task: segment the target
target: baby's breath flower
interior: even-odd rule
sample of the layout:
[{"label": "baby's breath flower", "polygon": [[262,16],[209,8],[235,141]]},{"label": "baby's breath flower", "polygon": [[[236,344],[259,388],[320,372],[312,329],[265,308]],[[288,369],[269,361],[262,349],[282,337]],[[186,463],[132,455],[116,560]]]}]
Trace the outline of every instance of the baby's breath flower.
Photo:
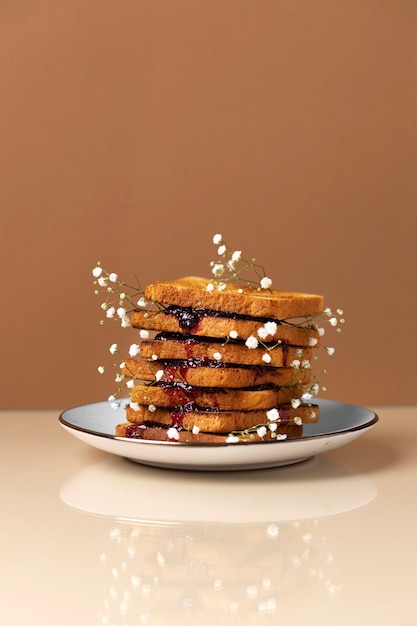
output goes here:
[{"label": "baby's breath flower", "polygon": [[130,321],[129,317],[125,316],[121,319],[121,326],[124,328],[130,327],[131,324]]},{"label": "baby's breath flower", "polygon": [[259,438],[263,438],[266,434],[267,433],[267,429],[265,426],[262,426],[258,427],[256,432],[259,437]]},{"label": "baby's breath flower", "polygon": [[262,357],[262,361],[266,363],[270,363],[272,359],[270,354],[267,352],[265,353],[264,353]]},{"label": "baby's breath flower", "polygon": [[278,421],[279,419],[280,418],[278,409],[274,408],[272,408],[266,412],[266,415],[269,421],[274,422]]},{"label": "baby's breath flower", "polygon": [[316,346],[318,342],[317,338],[313,337],[309,337],[308,343],[310,347]]},{"label": "baby's breath flower", "polygon": [[311,401],[313,397],[314,396],[310,393],[306,392],[301,396],[301,400],[303,403],[307,403]]},{"label": "baby's breath flower", "polygon": [[153,360],[157,360],[158,358],[157,354],[152,354],[151,359]]},{"label": "baby's breath flower", "polygon": [[325,328],[321,327],[317,329],[318,331],[319,336],[324,336],[325,332]]},{"label": "baby's breath flower", "polygon": [[258,336],[262,339],[266,339],[269,333],[268,332],[264,325],[257,330],[257,332]]},{"label": "baby's breath flower", "polygon": [[246,346],[250,349],[254,349],[258,347],[259,343],[255,336],[251,335],[252,336],[249,336],[245,343]]},{"label": "baby's breath flower", "polygon": [[219,292],[220,290],[220,292],[225,290],[227,285],[225,284],[227,283],[222,282],[220,283],[219,284],[217,288]]},{"label": "baby's breath flower", "polygon": [[242,251],[238,250],[237,250],[233,252],[232,255],[231,259],[233,263],[238,263],[236,262],[240,261],[242,255]]},{"label": "baby's breath flower", "polygon": [[326,351],[328,355],[333,355],[335,351],[335,348],[331,347],[326,347]]},{"label": "baby's breath flower", "polygon": [[175,440],[179,440],[179,433],[177,429],[173,427],[172,427],[168,429],[167,434],[168,438]]},{"label": "baby's breath flower", "polygon": [[226,443],[238,443],[240,438],[234,435],[230,434],[226,439]]},{"label": "baby's breath flower", "polygon": [[97,368],[99,373],[102,374],[105,372],[105,368],[104,366],[100,366]]},{"label": "baby's breath flower", "polygon": [[116,399],[114,395],[110,395],[108,398],[108,402],[110,403],[115,401]]},{"label": "baby's breath flower", "polygon": [[220,263],[217,263],[213,265],[212,272],[215,277],[220,277],[224,273],[224,269],[225,269],[224,265]]},{"label": "baby's breath flower", "polygon": [[283,440],[287,439],[287,434],[278,433],[276,436],[277,440]]},{"label": "baby's breath flower", "polygon": [[275,432],[277,430],[278,426],[276,422],[271,422],[268,424],[268,428],[271,432]]},{"label": "baby's breath flower", "polygon": [[298,408],[301,404],[301,403],[300,399],[294,399],[296,398],[292,399],[291,400],[291,404],[292,408]]},{"label": "baby's breath flower", "polygon": [[220,245],[222,246],[219,246],[218,250],[218,254],[219,256],[223,256],[224,255],[226,251],[226,246],[224,245]]},{"label": "baby's breath flower", "polygon": [[129,355],[132,357],[134,357],[138,355],[140,351],[140,346],[137,344],[134,343],[130,345],[129,351]]},{"label": "baby's breath flower", "polygon": [[139,411],[139,406],[138,402],[130,401],[129,406],[135,411]]},{"label": "baby's breath flower", "polygon": [[162,378],[164,374],[164,371],[161,369],[156,372],[155,377],[156,381],[160,381]]},{"label": "baby's breath flower", "polygon": [[149,337],[149,331],[145,329],[141,329],[139,332],[140,337],[143,339],[148,339]]},{"label": "baby's breath flower", "polygon": [[218,361],[222,360],[222,356],[220,352],[214,352],[213,354],[213,358]]},{"label": "baby's breath flower", "polygon": [[97,280],[99,286],[104,288],[105,287],[107,286],[107,277],[105,277],[101,276],[100,278],[99,276],[98,282]]},{"label": "baby's breath flower", "polygon": [[200,428],[196,425],[194,425],[192,429],[192,433],[194,434],[198,434],[200,432]]},{"label": "baby's breath flower", "polygon": [[114,307],[109,307],[106,311],[106,317],[110,319],[114,317],[116,311]]},{"label": "baby's breath flower", "polygon": [[126,387],[130,389],[132,389],[135,385],[135,383],[133,379],[131,379],[126,382]]},{"label": "baby's breath flower", "polygon": [[215,245],[219,245],[221,243],[222,239],[222,235],[220,234],[215,234],[213,237],[213,242]]},{"label": "baby's breath flower", "polygon": [[148,410],[151,412],[155,412],[156,410],[156,406],[154,404],[150,404],[148,407]]},{"label": "baby's breath flower", "polygon": [[99,278],[101,275],[103,270],[102,269],[100,266],[96,266],[92,271],[92,273],[95,278]]},{"label": "baby's breath flower", "polygon": [[206,287],[206,291],[209,291],[210,292],[214,290],[214,284],[210,282],[211,283],[208,283]]},{"label": "baby's breath flower", "polygon": [[260,282],[260,285],[262,289],[269,289],[272,285],[272,281],[268,276],[267,278],[266,276],[262,278]]},{"label": "baby's breath flower", "polygon": [[296,359],[290,363],[290,367],[294,367],[292,368],[297,369],[300,367],[300,360]]},{"label": "baby's breath flower", "polygon": [[272,321],[269,321],[264,324],[264,326],[268,334],[272,336],[276,334],[277,330],[278,327],[276,322]]},{"label": "baby's breath flower", "polygon": [[231,330],[229,333],[230,338],[235,339],[238,337],[238,332],[235,330]]},{"label": "baby's breath flower", "polygon": [[109,277],[110,282],[116,283],[118,279],[118,275],[115,273],[110,273],[108,279]]},{"label": "baby's breath flower", "polygon": [[117,373],[115,377],[115,382],[117,382],[118,383],[123,381],[124,377],[125,376],[121,373]]},{"label": "baby's breath flower", "polygon": [[301,367],[305,369],[310,369],[311,365],[309,360],[306,359],[301,362]]},{"label": "baby's breath flower", "polygon": [[137,304],[138,306],[143,308],[144,307],[148,304],[147,303],[146,299],[142,296],[137,302]]},{"label": "baby's breath flower", "polygon": [[332,314],[332,310],[328,307],[326,308],[325,308],[323,312],[323,316],[325,316],[330,317]]},{"label": "baby's breath flower", "polygon": [[109,350],[111,354],[115,354],[118,350],[118,346],[117,343],[113,343],[110,347]]},{"label": "baby's breath flower", "polygon": [[334,327],[337,325],[338,321],[336,317],[333,317],[329,319],[329,323]]},{"label": "baby's breath flower", "polygon": [[294,416],[294,424],[300,426],[303,424],[302,419],[300,416],[296,416],[295,418]]},{"label": "baby's breath flower", "polygon": [[126,309],[124,307],[120,307],[117,309],[117,313],[118,317],[122,319],[123,318],[126,316]]}]

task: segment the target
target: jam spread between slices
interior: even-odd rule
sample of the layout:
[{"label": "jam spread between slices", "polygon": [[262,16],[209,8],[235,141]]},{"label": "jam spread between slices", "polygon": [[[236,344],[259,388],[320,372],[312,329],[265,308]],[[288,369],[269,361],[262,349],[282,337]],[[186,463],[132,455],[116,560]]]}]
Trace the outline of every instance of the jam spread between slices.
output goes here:
[{"label": "jam spread between slices", "polygon": [[[181,329],[185,332],[192,332],[198,330],[199,327],[203,318],[208,317],[217,317],[226,318],[234,320],[256,320],[257,322],[264,323],[272,320],[269,318],[254,317],[241,314],[220,311],[211,309],[187,307],[180,307],[176,305],[169,305],[164,311],[165,314],[175,316],[178,320]],[[277,324],[281,324],[281,320],[274,320]]]}]

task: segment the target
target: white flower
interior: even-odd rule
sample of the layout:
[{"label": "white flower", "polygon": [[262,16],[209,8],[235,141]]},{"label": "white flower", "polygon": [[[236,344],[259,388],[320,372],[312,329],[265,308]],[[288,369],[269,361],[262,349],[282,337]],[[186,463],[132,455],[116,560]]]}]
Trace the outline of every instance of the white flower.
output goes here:
[{"label": "white flower", "polygon": [[106,312],[106,317],[109,318],[113,318],[115,314],[115,309],[114,307],[110,307]]},{"label": "white flower", "polygon": [[148,304],[147,303],[146,299],[142,296],[137,302],[137,304],[138,306],[143,308],[144,307]]},{"label": "white flower", "polygon": [[115,273],[111,273],[110,272],[109,277],[110,282],[114,282],[113,283],[117,282],[118,279],[118,275]]},{"label": "white flower", "polygon": [[130,401],[129,405],[131,409],[132,408],[135,411],[139,411],[139,406],[138,402],[134,402]]},{"label": "white flower", "polygon": [[156,406],[152,404],[151,403],[148,407],[149,412],[155,412],[156,410]]},{"label": "white flower", "polygon": [[132,357],[136,356],[139,354],[140,350],[140,346],[138,344],[132,343],[129,349],[129,355]]},{"label": "white flower", "polygon": [[301,366],[301,367],[306,369],[310,369],[311,365],[309,360],[306,359],[302,361]]},{"label": "white flower", "polygon": [[275,432],[277,430],[278,426],[276,423],[273,422],[268,424],[268,428],[271,432]]},{"label": "white flower", "polygon": [[115,343],[114,343],[110,346],[109,350],[111,354],[115,354],[118,350],[118,345]]},{"label": "white flower", "polygon": [[124,377],[125,376],[121,373],[117,373],[115,377],[115,382],[117,382],[118,383],[123,381]]},{"label": "white flower", "polygon": [[313,397],[313,395],[311,393],[305,392],[301,397],[302,402],[304,403],[308,403]]},{"label": "white flower", "polygon": [[332,310],[328,307],[324,309],[323,314],[325,316],[326,316],[330,317],[332,314]]},{"label": "white flower", "polygon": [[262,289],[269,289],[272,285],[272,280],[268,277],[263,277],[260,282],[260,285]]},{"label": "white flower", "polygon": [[327,347],[326,350],[327,354],[332,355],[334,354],[335,350],[333,347]]},{"label": "white flower", "polygon": [[292,408],[298,408],[301,404],[301,403],[300,399],[293,399],[292,398],[291,403]]},{"label": "white flower", "polygon": [[309,337],[308,343],[310,347],[316,346],[318,342],[317,338],[313,337]]},{"label": "white flower", "polygon": [[249,336],[245,343],[245,344],[249,349],[253,349],[257,348],[259,344],[257,338],[252,335],[250,336]]},{"label": "white flower", "polygon": [[261,426],[257,428],[257,431],[256,431],[259,438],[263,438],[266,434],[267,433],[267,429],[265,426]]},{"label": "white flower", "polygon": [[226,443],[238,443],[239,441],[239,437],[233,435],[229,435],[226,439]]},{"label": "white flower", "polygon": [[224,245],[220,245],[222,246],[219,246],[218,250],[218,254],[219,256],[223,256],[224,255],[226,251],[226,246]]},{"label": "white flower", "polygon": [[115,401],[116,399],[114,395],[110,395],[108,398],[108,402],[110,403]]},{"label": "white flower", "polygon": [[273,422],[278,421],[280,417],[279,414],[278,410],[276,408],[272,408],[266,412],[266,415],[269,421]]},{"label": "white flower", "polygon": [[200,432],[200,428],[196,425],[194,425],[192,429],[192,433],[194,434],[198,434]]},{"label": "white flower", "polygon": [[101,276],[102,272],[102,268],[98,266],[96,266],[92,271],[92,273],[95,278],[99,278]]},{"label": "white flower", "polygon": [[119,409],[120,403],[119,401],[114,401],[116,402],[112,402],[110,405],[113,410],[115,410]]},{"label": "white flower", "polygon": [[318,383],[316,383],[311,386],[310,391],[313,395],[317,395],[319,391],[319,387]]},{"label": "white flower", "polygon": [[283,440],[287,439],[287,434],[281,434],[279,432],[276,436],[277,440]]},{"label": "white flower", "polygon": [[210,292],[214,290],[214,284],[210,282],[209,282],[206,287],[206,291],[209,291]]},{"label": "white flower", "polygon": [[222,235],[220,234],[215,234],[213,237],[213,243],[216,245],[220,244],[222,240]]},{"label": "white flower", "polygon": [[98,279],[98,283],[100,287],[106,287],[107,285],[107,277],[102,277],[102,276]]},{"label": "white flower", "polygon": [[266,363],[270,363],[272,359],[269,353],[264,353],[262,357],[262,361]]},{"label": "white flower", "polygon": [[223,274],[224,270],[225,269],[223,264],[219,263],[217,263],[213,265],[212,272],[214,276],[219,277]]},{"label": "white flower", "polygon": [[324,336],[325,332],[325,329],[323,327],[319,327],[321,328],[318,328],[318,332],[319,336],[322,336],[320,337]]},{"label": "white flower", "polygon": [[230,338],[235,339],[238,337],[238,332],[235,330],[231,330],[229,333]]},{"label": "white flower", "polygon": [[126,315],[126,309],[122,307],[119,307],[117,310],[117,314],[120,319],[123,319]]},{"label": "white flower", "polygon": [[261,326],[257,331],[258,336],[262,339],[266,339],[269,333],[268,332],[265,327],[266,326]]},{"label": "white flower", "polygon": [[217,352],[213,353],[213,358],[217,361],[218,361],[222,360],[222,356],[220,352]]},{"label": "white flower", "polygon": [[173,427],[172,427],[168,429],[167,434],[168,438],[176,440],[179,440],[179,433],[177,429]]},{"label": "white flower", "polygon": [[156,354],[152,354],[151,358],[152,360],[156,360],[158,359],[158,355]]},{"label": "white flower", "polygon": [[139,332],[140,337],[143,339],[148,339],[149,337],[149,331],[144,329],[141,329]]},{"label": "white flower", "polygon": [[238,262],[241,258],[242,251],[237,250],[232,253],[231,261],[234,263]]},{"label": "white flower", "polygon": [[329,323],[334,327],[336,326],[338,322],[337,318],[333,317],[329,319]]},{"label": "white flower", "polygon": [[269,336],[270,335],[275,335],[277,331],[277,323],[273,321],[268,321],[270,322],[266,322],[264,326]]},{"label": "white flower", "polygon": [[126,387],[131,389],[132,388],[133,388],[135,384],[133,379],[131,379],[127,381],[126,386]]},{"label": "white flower", "polygon": [[164,374],[164,372],[161,368],[161,370],[159,370],[155,373],[155,377],[156,381],[160,381],[162,378]]},{"label": "white flower", "polygon": [[227,285],[225,284],[227,283],[221,282],[218,286],[218,291],[223,291],[225,290]]},{"label": "white flower", "polygon": [[290,363],[290,367],[297,369],[300,367],[300,360],[296,359]]},{"label": "white flower", "polygon": [[104,366],[100,366],[97,368],[99,373],[102,374],[105,372],[105,368]]},{"label": "white flower", "polygon": [[125,316],[121,319],[121,326],[124,328],[130,327],[131,324],[130,321],[129,317]]}]

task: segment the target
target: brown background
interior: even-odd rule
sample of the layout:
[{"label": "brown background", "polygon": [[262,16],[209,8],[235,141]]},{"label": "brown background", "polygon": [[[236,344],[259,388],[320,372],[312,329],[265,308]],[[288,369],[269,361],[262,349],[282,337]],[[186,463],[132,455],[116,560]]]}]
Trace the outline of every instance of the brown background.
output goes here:
[{"label": "brown background", "polygon": [[277,287],[324,293],[328,306],[344,308],[347,323],[342,334],[331,339],[337,354],[319,361],[327,369],[327,397],[360,404],[416,403],[416,312],[417,86],[417,4],[411,0],[294,1],[266,0],[71,0],[0,2],[0,97],[1,403],[2,407],[65,407],[106,398],[115,385],[97,374],[97,366],[108,358],[108,345],[114,341],[129,343],[137,337],[112,325],[101,328],[99,302],[93,294],[91,271],[97,260],[129,281],[137,275],[143,283],[193,273],[207,275],[213,254],[212,234],[221,232],[230,245],[263,262]]}]

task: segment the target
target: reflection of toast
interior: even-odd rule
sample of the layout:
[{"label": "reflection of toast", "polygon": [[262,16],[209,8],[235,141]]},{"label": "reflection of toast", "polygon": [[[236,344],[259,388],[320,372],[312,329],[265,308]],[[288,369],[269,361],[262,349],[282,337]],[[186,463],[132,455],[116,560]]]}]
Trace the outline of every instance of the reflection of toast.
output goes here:
[{"label": "reflection of toast", "polygon": [[[256,319],[242,319],[213,315],[205,311],[195,316],[196,322],[191,328],[192,334],[198,336],[221,338],[229,337],[231,333],[236,333],[236,338],[246,340],[252,335],[256,337],[259,329],[264,325],[263,321]],[[186,325],[181,323],[177,310],[168,309],[164,311],[133,311],[131,315],[131,326],[136,328],[174,333],[190,333]],[[277,324],[276,332],[267,337],[267,341],[281,341],[293,345],[301,346],[318,345],[319,335],[316,329],[307,326],[297,327],[284,324]]]},{"label": "reflection of toast", "polygon": [[[195,427],[203,432],[222,433],[244,430],[267,423],[266,411],[258,410],[245,411],[197,410],[185,410],[181,408],[175,410],[171,408],[156,408],[152,411],[148,406],[140,405],[137,411],[127,406],[126,415],[129,422],[136,423],[151,423],[155,425],[180,427],[187,430],[191,430]],[[304,405],[294,408],[290,405],[283,405],[278,407],[279,416],[277,423],[285,426],[295,424],[298,417],[303,423],[314,422],[318,421],[318,405],[308,406]]]},{"label": "reflection of toast", "polygon": [[209,280],[201,277],[189,276],[169,282],[155,282],[147,286],[145,292],[145,299],[165,305],[173,305],[184,307],[211,309],[256,317],[264,317],[276,319],[288,318],[318,314],[323,310],[323,297],[319,295],[273,290],[258,290],[248,287],[229,283],[224,291],[216,290],[208,291]]},{"label": "reflection of toast", "polygon": [[269,384],[273,384],[280,387],[287,386],[296,386],[310,381],[310,369],[295,369],[291,367],[276,368],[265,366],[247,366],[231,365],[222,363],[206,362],[201,363],[197,360],[149,361],[142,359],[126,359],[123,374],[147,381],[154,381],[161,371],[159,380],[170,382],[185,382],[192,386],[203,387],[216,387],[239,388]]},{"label": "reflection of toast", "polygon": [[189,336],[163,335],[161,341],[157,336],[156,340],[142,342],[140,354],[143,358],[152,359],[178,359],[183,360],[191,358],[201,358],[220,361],[226,363],[253,365],[268,365],[276,367],[283,367],[288,366],[295,360],[309,360],[312,355],[312,349],[293,346],[283,345],[274,347],[269,350],[261,347],[249,350],[244,343],[210,341]]},{"label": "reflection of toast", "polygon": [[289,403],[292,398],[299,398],[302,394],[302,389],[293,388],[289,389],[285,387],[281,389],[275,388],[266,389],[260,388],[235,389],[227,388],[206,388],[192,387],[183,384],[167,383],[166,384],[138,385],[133,388],[130,395],[131,401],[144,405],[152,405],[160,407],[177,407],[191,404],[198,408],[213,408],[221,410],[267,410],[281,404]]}]

